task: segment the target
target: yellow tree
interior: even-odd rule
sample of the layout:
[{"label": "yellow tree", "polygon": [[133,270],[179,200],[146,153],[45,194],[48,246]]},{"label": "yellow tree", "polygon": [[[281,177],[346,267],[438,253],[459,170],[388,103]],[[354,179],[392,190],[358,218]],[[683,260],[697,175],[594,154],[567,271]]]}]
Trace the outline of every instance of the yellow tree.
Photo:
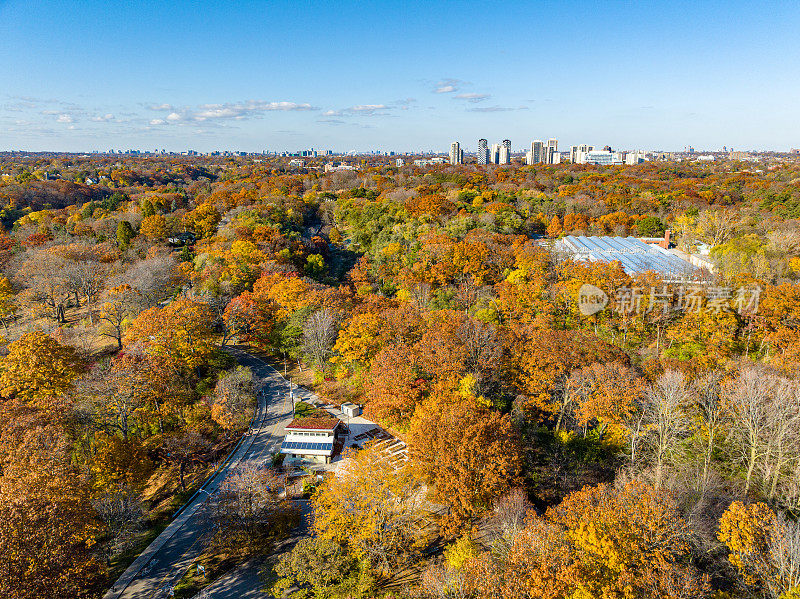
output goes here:
[{"label": "yellow tree", "polygon": [[467,562],[464,569],[467,576],[467,587],[479,599],[499,597],[528,597],[586,599],[700,599],[706,597],[710,589],[707,578],[692,565],[688,528],[667,496],[652,487],[636,483],[630,483],[618,489],[605,485],[587,487],[570,495],[560,504],[547,510],[543,518],[530,513],[524,528],[515,535],[507,552],[490,552]]},{"label": "yellow tree", "polygon": [[179,298],[163,308],[155,307],[140,314],[130,325],[125,333],[123,341],[125,347],[140,343],[150,355],[169,360],[186,372],[194,370],[207,362],[215,348],[211,325],[214,320],[214,315],[207,304]]},{"label": "yellow tree", "polygon": [[718,535],[719,540],[727,546],[730,552],[729,561],[736,567],[746,584],[756,589],[764,589],[773,599],[793,599],[800,595],[800,550],[797,545],[797,541],[800,537],[800,525],[776,514],[765,503],[744,504],[739,500],[730,505],[721,518]]},{"label": "yellow tree", "polygon": [[154,214],[143,219],[140,228],[140,233],[150,239],[163,239],[167,234],[167,225],[165,216],[160,214]]},{"label": "yellow tree", "polygon": [[100,323],[99,331],[101,335],[115,339],[118,349],[122,349],[122,342],[124,330],[136,314],[139,301],[139,296],[130,285],[124,284],[109,289],[106,294],[105,301],[102,305],[99,317]]},{"label": "yellow tree", "polygon": [[0,490],[0,596],[17,599],[48,597],[55,599],[87,599],[98,596],[105,581],[103,565],[97,557],[97,542],[103,533],[102,525],[93,509],[84,479],[72,463],[72,446],[59,417],[61,410],[41,411],[13,399],[0,404]]},{"label": "yellow tree", "polygon": [[392,572],[399,564],[403,563],[419,548],[420,534],[420,484],[412,472],[407,466],[395,470],[374,446],[369,445],[360,451],[348,450],[335,476],[328,478],[311,501],[314,508],[313,529],[319,538],[335,542],[385,574]]},{"label": "yellow tree", "polygon": [[574,396],[577,404],[576,415],[578,425],[584,428],[584,434],[589,426],[596,424],[602,433],[609,429],[613,437],[621,441],[625,431],[625,426],[636,409],[637,401],[644,393],[644,381],[631,369],[618,363],[603,364],[596,363],[586,368],[573,372],[567,382],[567,392]]},{"label": "yellow tree", "polygon": [[6,331],[6,335],[8,335],[8,322],[13,317],[17,310],[16,306],[15,297],[11,283],[8,278],[4,276],[0,276],[0,318]]},{"label": "yellow tree", "polygon": [[384,320],[379,314],[372,312],[365,312],[352,317],[339,333],[336,343],[333,348],[334,356],[331,360],[336,363],[351,364],[366,366],[382,347],[385,341],[382,332],[386,326]]},{"label": "yellow tree", "polygon": [[523,328],[516,331],[509,362],[509,369],[515,383],[525,396],[525,407],[537,413],[541,419],[554,418],[560,423],[559,415],[563,410],[566,382],[571,372],[598,362],[603,363],[618,362],[625,365],[629,359],[625,352],[592,334],[578,331],[546,330]]},{"label": "yellow tree", "polygon": [[81,372],[81,364],[73,349],[62,345],[51,337],[40,331],[35,331],[25,335],[8,346],[9,353],[0,364],[0,394],[5,397],[17,397],[29,400],[41,399],[61,395],[71,389],[75,380]]}]

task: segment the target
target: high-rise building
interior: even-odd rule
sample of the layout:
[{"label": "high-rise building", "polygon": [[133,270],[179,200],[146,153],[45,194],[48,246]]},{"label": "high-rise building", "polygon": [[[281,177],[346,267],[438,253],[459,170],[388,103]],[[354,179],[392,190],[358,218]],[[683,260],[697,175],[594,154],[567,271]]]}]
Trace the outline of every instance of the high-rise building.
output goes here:
[{"label": "high-rise building", "polygon": [[500,156],[500,144],[493,144],[491,148],[490,155],[490,163],[495,164],[500,164],[499,160]]},{"label": "high-rise building", "polygon": [[499,149],[498,164],[504,165],[511,164],[511,157],[510,150],[506,145],[501,145]]},{"label": "high-rise building", "polygon": [[534,140],[531,145],[532,163],[534,164],[543,163],[543,155],[544,145],[541,140]]},{"label": "high-rise building", "polygon": [[449,160],[451,165],[458,165],[463,163],[463,150],[461,150],[459,142],[453,142],[450,147]]},{"label": "high-rise building", "polygon": [[501,146],[499,152],[499,157],[498,164],[511,164],[511,141],[507,139],[502,141]]},{"label": "high-rise building", "polygon": [[572,147],[572,151],[571,162],[578,164],[586,164],[587,162],[586,155],[594,150],[594,146],[592,146],[585,144],[580,145]]},{"label": "high-rise building", "polygon": [[554,164],[554,157],[557,152],[558,143],[557,139],[550,138],[547,143],[544,162],[548,164]]},{"label": "high-rise building", "polygon": [[489,156],[488,143],[487,139],[478,139],[477,163],[484,165],[489,163]]}]

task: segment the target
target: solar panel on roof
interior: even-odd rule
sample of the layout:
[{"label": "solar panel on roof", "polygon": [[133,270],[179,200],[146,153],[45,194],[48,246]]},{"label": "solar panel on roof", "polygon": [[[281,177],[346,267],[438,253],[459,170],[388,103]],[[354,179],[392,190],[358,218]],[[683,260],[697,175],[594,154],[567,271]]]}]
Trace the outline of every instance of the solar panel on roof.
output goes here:
[{"label": "solar panel on roof", "polygon": [[299,451],[297,450],[331,451],[334,444],[330,443],[304,442],[292,441],[284,441],[281,446],[281,450],[292,450]]}]

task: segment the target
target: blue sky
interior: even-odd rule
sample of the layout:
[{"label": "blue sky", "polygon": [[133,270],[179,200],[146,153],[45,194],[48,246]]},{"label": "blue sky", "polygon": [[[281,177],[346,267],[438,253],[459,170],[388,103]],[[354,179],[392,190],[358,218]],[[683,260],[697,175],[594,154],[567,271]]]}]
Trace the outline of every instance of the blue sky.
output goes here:
[{"label": "blue sky", "polygon": [[361,2],[320,0],[195,2],[142,0],[125,2],[0,0],[0,150],[188,149],[291,150],[309,147],[338,150],[445,150],[454,139],[473,150],[482,136],[492,143],[508,137],[518,149],[535,139],[558,138],[561,148],[580,142],[625,149],[681,149],[690,144],[701,149],[786,149],[800,146],[800,42],[800,2],[562,1],[495,2],[490,0]]}]

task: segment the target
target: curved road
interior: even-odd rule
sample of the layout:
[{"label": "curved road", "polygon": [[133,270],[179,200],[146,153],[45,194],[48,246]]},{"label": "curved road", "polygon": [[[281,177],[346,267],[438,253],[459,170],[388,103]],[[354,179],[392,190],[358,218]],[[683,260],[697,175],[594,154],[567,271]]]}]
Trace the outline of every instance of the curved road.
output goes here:
[{"label": "curved road", "polygon": [[206,547],[212,536],[209,500],[233,468],[243,462],[253,461],[257,463],[269,459],[272,453],[279,450],[285,426],[292,420],[292,406],[289,397],[289,384],[280,373],[261,360],[239,348],[227,348],[241,365],[251,367],[258,389],[258,406],[249,431],[243,438],[230,460],[220,468],[188,502],[173,521],[140,555],[122,575],[105,595],[103,599],[162,599],[170,596],[171,590]]}]

